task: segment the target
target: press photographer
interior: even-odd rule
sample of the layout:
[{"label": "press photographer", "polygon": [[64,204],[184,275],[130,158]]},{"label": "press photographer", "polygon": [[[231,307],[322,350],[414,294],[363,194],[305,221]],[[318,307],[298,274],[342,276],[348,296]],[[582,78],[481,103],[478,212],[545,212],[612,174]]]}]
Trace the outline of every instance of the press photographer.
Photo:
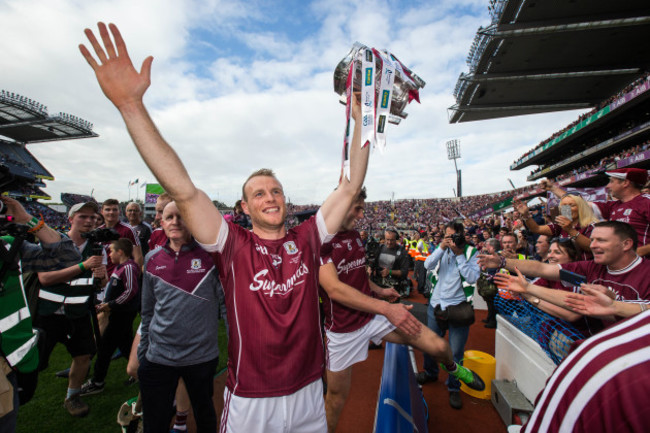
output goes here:
[{"label": "press photographer", "polygon": [[384,243],[378,251],[376,258],[372,264],[372,274],[371,278],[373,282],[382,287],[392,287],[399,292],[401,296],[408,296],[410,289],[407,279],[408,273],[408,255],[402,246],[397,243],[398,233],[394,228],[387,228],[384,233]]},{"label": "press photographer", "polygon": [[[27,402],[35,391],[39,358],[37,346],[38,336],[32,328],[32,319],[27,304],[22,282],[22,272],[31,272],[61,269],[79,263],[80,257],[72,242],[46,225],[43,220],[39,220],[27,213],[20,203],[8,197],[0,197],[0,231],[1,236],[0,257],[0,347],[1,352],[0,361],[0,387],[3,391],[0,395],[0,431],[14,432],[16,424],[16,418],[19,404]],[[31,234],[40,240],[41,245],[36,245],[25,240]],[[24,390],[19,396],[19,388]]]},{"label": "press photographer", "polygon": [[[439,263],[438,278],[433,287],[427,314],[427,325],[442,338],[449,329],[449,341],[455,362],[462,364],[464,349],[469,333],[470,326],[474,321],[474,313],[472,305],[468,302],[464,287],[475,284],[480,274],[480,270],[477,260],[477,250],[467,242],[463,234],[464,230],[463,223],[449,222],[445,228],[445,237],[437,248],[426,260],[424,265],[427,270],[434,270]],[[424,371],[419,373],[416,378],[420,384],[436,381],[438,377],[439,369],[435,361],[430,356],[424,355]],[[449,398],[450,406],[455,409],[462,409],[459,380],[450,375],[446,383],[450,393]]]},{"label": "press photographer", "polygon": [[96,234],[93,230],[96,213],[99,209],[96,202],[77,203],[71,207],[68,215],[71,226],[68,235],[81,255],[81,260],[63,269],[47,272],[39,272],[39,280],[42,285],[39,295],[37,324],[45,333],[45,341],[40,358],[40,370],[47,368],[50,355],[57,342],[65,345],[72,358],[72,362],[68,378],[68,389],[63,405],[72,416],[85,416],[88,412],[88,405],[81,400],[79,394],[89,367],[91,357],[96,351],[95,337],[98,333],[95,318],[95,291],[107,284],[106,259]]}]

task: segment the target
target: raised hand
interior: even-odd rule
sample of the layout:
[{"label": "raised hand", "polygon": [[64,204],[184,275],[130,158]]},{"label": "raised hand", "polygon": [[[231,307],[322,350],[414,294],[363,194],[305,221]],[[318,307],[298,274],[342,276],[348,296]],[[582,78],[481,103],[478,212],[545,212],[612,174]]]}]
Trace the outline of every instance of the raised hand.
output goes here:
[{"label": "raised hand", "polygon": [[577,313],[584,315],[606,316],[616,314],[614,300],[608,294],[609,290],[602,285],[590,284],[585,283],[580,286],[582,294],[574,293],[568,293],[565,302],[567,307]]},{"label": "raised hand", "polygon": [[99,43],[94,34],[89,28],[84,31],[98,59],[96,60],[85,45],[80,44],[79,48],[82,54],[95,73],[99,84],[106,97],[120,110],[132,104],[141,104],[143,96],[150,84],[150,74],[153,57],[149,56],[143,61],[140,73],[135,69],[127,51],[126,46],[118,29],[113,23],[108,26],[115,42],[114,44],[104,23],[98,22],[99,32],[103,45]]},{"label": "raised hand", "polygon": [[517,268],[515,268],[517,276],[512,275],[503,273],[499,273],[495,274],[494,278],[494,282],[497,287],[501,289],[509,290],[513,292],[520,293],[527,293],[527,289],[530,283],[528,282]]},{"label": "raised hand", "polygon": [[568,218],[564,216],[560,215],[555,218],[555,222],[560,226],[561,226],[564,231],[568,233],[571,229],[573,225],[573,222]]},{"label": "raised hand", "polygon": [[501,257],[496,254],[480,254],[477,256],[478,260],[478,264],[483,268],[497,268],[501,267]]},{"label": "raised hand", "polygon": [[6,213],[14,218],[17,223],[23,224],[31,220],[32,216],[29,214],[27,212],[21,204],[21,203],[14,199],[7,196],[1,196],[0,199],[7,210]]},{"label": "raised hand", "polygon": [[544,179],[540,181],[539,186],[542,189],[546,191],[551,191],[553,187],[553,183],[547,179]]},{"label": "raised hand", "polygon": [[519,212],[522,218],[527,219],[529,216],[529,209],[527,205],[520,200],[516,199],[513,200],[513,205],[515,209]]}]

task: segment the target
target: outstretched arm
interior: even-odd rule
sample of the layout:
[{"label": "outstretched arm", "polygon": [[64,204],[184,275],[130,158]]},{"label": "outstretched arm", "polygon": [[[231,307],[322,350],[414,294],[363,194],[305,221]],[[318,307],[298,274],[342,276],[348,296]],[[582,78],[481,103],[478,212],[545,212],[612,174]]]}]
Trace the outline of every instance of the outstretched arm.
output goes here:
[{"label": "outstretched arm", "polygon": [[486,268],[504,268],[514,273],[516,268],[517,269],[526,276],[533,277],[540,277],[549,280],[559,281],[560,277],[560,268],[556,265],[543,263],[532,260],[504,259],[497,255],[479,254],[478,257],[478,262],[481,267]]},{"label": "outstretched arm", "polygon": [[520,214],[524,223],[529,230],[534,233],[548,236],[552,236],[552,233],[549,227],[545,225],[541,226],[530,216],[530,212],[528,206],[520,200],[513,200],[513,204],[515,208]]},{"label": "outstretched arm", "polygon": [[408,311],[412,308],[403,304],[392,304],[367,296],[354,288],[340,281],[335,266],[331,262],[321,266],[319,272],[319,283],[325,290],[331,299],[344,305],[351,308],[370,313],[383,315],[394,325],[407,335],[415,335],[419,333],[421,328],[420,322]]},{"label": "outstretched arm", "polygon": [[567,298],[571,293],[560,290],[553,289],[532,284],[526,280],[519,270],[517,270],[517,276],[500,273],[497,273],[494,278],[496,285],[500,288],[512,291],[521,294],[529,301],[533,298],[537,298],[541,300],[537,307],[546,312],[552,315],[570,321],[574,321],[581,317],[575,310],[570,310],[566,303]]},{"label": "outstretched arm", "polygon": [[566,191],[561,188],[555,183],[552,181],[547,179],[543,179],[540,183],[540,187],[544,190],[552,192],[555,195],[559,198],[560,198],[566,194]]},{"label": "outstretched arm", "polygon": [[644,311],[648,308],[648,302],[624,302],[614,300],[607,295],[608,289],[602,285],[592,284],[582,284],[581,287],[582,294],[573,293],[569,294],[566,300],[566,305],[574,311],[581,314],[586,315],[593,316],[605,319],[614,320],[613,316],[626,317],[632,316]]},{"label": "outstretched arm", "polygon": [[360,103],[355,94],[352,105],[352,116],[355,121],[353,136],[350,146],[350,181],[345,176],[341,176],[341,181],[337,189],[330,194],[321,207],[321,211],[329,233],[335,233],[339,230],[345,216],[362,188],[366,173],[369,155],[369,144],[361,149],[361,114]]},{"label": "outstretched arm", "polygon": [[[13,216],[15,222],[19,224],[25,224],[33,218],[18,201],[7,196],[1,196],[0,200],[6,207],[6,214]],[[43,222],[39,229],[33,234],[44,244],[53,244],[61,241],[61,237],[60,234],[48,226]]]},{"label": "outstretched arm", "polygon": [[106,96],[118,109],[124,120],[130,135],[138,151],[163,188],[174,198],[184,220],[195,238],[201,243],[215,243],[222,219],[218,211],[204,192],[196,188],[175,151],[163,138],[144,106],[143,97],[150,84],[150,76],[153,57],[149,56],[145,59],[139,72],[135,69],[127,51],[126,45],[117,27],[113,24],[109,24],[114,43],[105,24],[100,22],[98,26],[103,46],[99,42],[91,30],[86,28],[85,33],[97,57],[97,61],[84,45],[79,46],[80,51],[95,73],[99,85]]}]

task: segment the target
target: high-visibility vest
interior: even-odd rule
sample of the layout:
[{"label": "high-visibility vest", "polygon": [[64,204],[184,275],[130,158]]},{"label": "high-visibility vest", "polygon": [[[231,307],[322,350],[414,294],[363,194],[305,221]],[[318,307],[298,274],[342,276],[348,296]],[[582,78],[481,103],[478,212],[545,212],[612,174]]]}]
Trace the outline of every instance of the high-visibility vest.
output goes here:
[{"label": "high-visibility vest", "polygon": [[[417,242],[416,247],[416,253],[414,257],[416,261],[425,261],[429,254],[428,250],[428,246],[426,242],[422,239],[421,239]],[[420,251],[417,247],[417,246],[421,241],[422,247],[422,251]]]},{"label": "high-visibility vest", "polygon": [[[53,314],[63,306],[66,317],[73,318],[78,318],[86,316],[90,311],[91,304],[94,300],[93,294],[94,294],[92,270],[88,269],[76,278],[66,283],[60,283],[49,286],[42,287],[39,292],[38,313],[43,316]],[[92,252],[90,242],[88,242],[81,254],[83,260],[89,258]]]},{"label": "high-visibility vest", "polygon": [[[6,273],[3,282],[3,289],[0,295],[0,331],[1,337],[0,348],[4,357],[10,366],[17,369],[21,372],[28,373],[37,369],[39,359],[37,345],[37,336],[32,327],[32,322],[23,285],[21,272],[19,266],[19,270],[10,271]],[[15,240],[9,236],[5,236],[1,239],[10,244]]]},{"label": "high-visibility vest", "polygon": [[407,243],[408,252],[409,256],[413,257],[414,259],[417,254],[417,242],[416,240],[412,240]]}]

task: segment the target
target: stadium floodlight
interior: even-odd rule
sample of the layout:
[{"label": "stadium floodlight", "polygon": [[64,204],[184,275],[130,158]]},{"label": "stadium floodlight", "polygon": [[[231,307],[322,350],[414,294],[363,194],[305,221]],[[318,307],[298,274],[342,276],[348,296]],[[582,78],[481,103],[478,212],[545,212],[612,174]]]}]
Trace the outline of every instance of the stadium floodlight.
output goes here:
[{"label": "stadium floodlight", "polygon": [[458,139],[453,139],[448,141],[447,141],[446,145],[447,147],[448,160],[455,159],[457,159],[461,157],[460,152],[460,143]]},{"label": "stadium floodlight", "polygon": [[446,142],[448,159],[453,160],[457,176],[457,197],[462,197],[462,191],[461,172],[457,166],[456,160],[461,157],[460,146],[460,141],[457,139],[453,139]]}]

